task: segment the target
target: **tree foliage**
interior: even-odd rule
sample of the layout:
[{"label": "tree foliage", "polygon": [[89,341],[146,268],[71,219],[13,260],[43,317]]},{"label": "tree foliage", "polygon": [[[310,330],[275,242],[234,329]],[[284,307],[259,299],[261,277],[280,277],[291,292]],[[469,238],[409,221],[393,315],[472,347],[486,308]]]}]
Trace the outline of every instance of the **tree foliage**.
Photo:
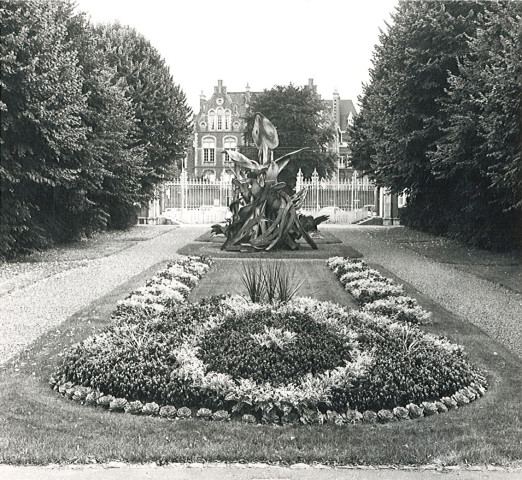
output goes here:
[{"label": "tree foliage", "polygon": [[191,132],[190,118],[192,113],[186,102],[186,98],[180,87],[176,85],[164,60],[148,40],[132,28],[117,24],[100,26],[97,30],[108,46],[107,57],[108,64],[116,69],[116,78],[124,80],[127,86],[126,95],[133,106],[137,125],[132,135],[133,145],[143,148],[149,172],[142,178],[144,186],[151,186],[162,180],[173,178],[178,172],[188,144]]},{"label": "tree foliage", "polygon": [[[6,3],[1,11],[2,37],[2,111],[1,134],[2,141],[1,186],[2,203],[1,214],[2,254],[14,249],[22,250],[45,245],[50,231],[49,219],[56,213],[56,207],[63,207],[66,215],[73,213],[78,203],[61,205],[60,192],[73,190],[79,177],[83,147],[87,132],[80,115],[85,109],[87,99],[82,90],[82,73],[76,52],[72,47],[63,18],[63,5],[55,2],[49,4],[35,0]],[[76,198],[77,202],[82,202],[84,198]]]},{"label": "tree foliage", "polygon": [[[2,49],[1,56],[2,117],[1,134],[1,201],[0,255],[5,256],[44,247],[52,242],[75,239],[107,227],[124,228],[135,221],[138,205],[150,199],[155,184],[172,169],[184,154],[190,131],[189,112],[183,92],[174,84],[166,66],[150,44],[140,36],[141,48],[161,66],[142,65],[141,69],[120,71],[112,61],[115,51],[128,53],[129,58],[136,54],[134,44],[119,45],[103,32],[122,28],[106,26],[102,29],[91,25],[70,0],[15,0],[0,8]],[[139,80],[148,76],[156,82],[161,75],[163,97],[154,104],[149,96],[139,101],[134,98],[132,86],[147,82]],[[143,125],[151,126],[146,133]]]},{"label": "tree foliage", "polygon": [[360,112],[349,131],[354,167],[370,175],[380,184],[398,192],[405,191],[409,194],[408,205],[402,217],[406,224],[440,234],[448,234],[478,245],[499,248],[513,240],[515,211],[520,212],[520,53],[517,42],[520,6],[513,2],[424,2],[402,1],[392,17],[393,22],[380,37],[380,42],[375,50],[369,84],[364,86]]},{"label": "tree foliage", "polygon": [[286,86],[276,86],[257,95],[253,98],[246,116],[246,142],[251,141],[249,136],[252,131],[256,112],[260,112],[272,122],[277,130],[279,138],[279,147],[274,150],[274,159],[291,151],[306,147],[308,148],[296,156],[281,174],[280,179],[292,187],[295,186],[297,172],[300,167],[305,177],[310,177],[315,168],[321,177],[326,177],[334,171],[337,159],[335,154],[329,153],[326,150],[336,132],[324,109],[324,105],[318,94],[312,89],[308,87],[299,87],[292,84]]},{"label": "tree foliage", "polygon": [[520,150],[520,116],[522,109],[520,90],[522,79],[522,53],[520,49],[520,6],[513,2],[489,4],[488,8],[480,18],[480,26],[475,36],[468,40],[469,52],[460,62],[458,74],[450,76],[448,96],[442,104],[445,116],[442,126],[443,134],[431,156],[434,175],[439,181],[452,187],[452,194],[459,206],[449,221],[449,230],[464,239],[494,246],[505,243],[515,244],[521,233],[519,224],[522,211],[522,172]]}]

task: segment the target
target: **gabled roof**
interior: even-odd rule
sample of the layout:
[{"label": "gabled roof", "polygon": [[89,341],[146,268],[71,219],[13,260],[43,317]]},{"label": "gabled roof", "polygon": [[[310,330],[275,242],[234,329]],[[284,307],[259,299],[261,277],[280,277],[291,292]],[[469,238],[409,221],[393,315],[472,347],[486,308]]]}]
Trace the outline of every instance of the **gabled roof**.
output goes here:
[{"label": "gabled roof", "polygon": [[[356,115],[356,110],[352,100],[346,99],[341,99],[339,103],[339,107],[340,123],[339,128],[344,132],[347,128],[347,117],[352,116],[352,117]],[[327,106],[331,112],[333,108],[333,100],[324,100],[325,105]]]}]

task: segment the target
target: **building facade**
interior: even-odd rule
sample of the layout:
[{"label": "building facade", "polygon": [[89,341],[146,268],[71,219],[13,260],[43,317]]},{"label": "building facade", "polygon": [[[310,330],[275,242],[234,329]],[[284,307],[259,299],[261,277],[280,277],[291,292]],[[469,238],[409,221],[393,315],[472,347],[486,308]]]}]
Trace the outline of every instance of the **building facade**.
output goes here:
[{"label": "building facade", "polygon": [[244,92],[228,92],[221,79],[214,88],[214,94],[207,100],[202,91],[200,98],[200,112],[194,116],[194,132],[193,147],[189,152],[185,166],[189,177],[201,178],[210,180],[221,179],[232,176],[233,164],[225,150],[236,150],[243,145],[243,133],[245,129],[244,118],[248,107],[254,93],[250,92],[248,83]]},{"label": "building facade", "polygon": [[[185,165],[188,177],[213,180],[230,178],[233,174],[233,163],[226,152],[227,149],[235,150],[244,145],[245,116],[250,103],[257,93],[251,92],[248,83],[244,92],[228,92],[222,80],[218,80],[212,95],[208,100],[202,91],[200,98],[200,112],[194,115],[194,132],[193,145],[188,154]],[[339,155],[339,165],[336,174],[341,178],[349,178],[353,171],[349,165],[349,153],[346,141],[346,133],[349,123],[356,112],[352,100],[342,100],[338,92],[334,92],[332,100],[324,100],[325,110],[329,111],[338,133],[330,148]],[[311,78],[308,83],[308,87],[317,90]]]},{"label": "building facade", "polygon": [[330,113],[333,122],[336,127],[337,135],[333,143],[332,148],[339,156],[339,160],[337,174],[340,179],[346,179],[352,177],[354,170],[351,166],[350,161],[350,151],[348,147],[348,128],[353,119],[356,114],[356,109],[351,99],[341,99],[340,94],[335,89],[332,100],[323,100]]}]

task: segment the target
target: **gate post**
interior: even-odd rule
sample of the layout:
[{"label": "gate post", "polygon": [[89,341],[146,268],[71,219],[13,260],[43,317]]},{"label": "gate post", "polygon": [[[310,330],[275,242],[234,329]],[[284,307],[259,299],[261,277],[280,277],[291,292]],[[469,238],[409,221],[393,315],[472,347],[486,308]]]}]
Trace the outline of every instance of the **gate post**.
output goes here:
[{"label": "gate post", "polygon": [[398,197],[396,193],[391,192],[387,188],[384,193],[383,204],[383,225],[387,226],[392,225],[399,225],[398,214]]},{"label": "gate post", "polygon": [[316,211],[320,209],[319,198],[319,176],[317,171],[314,167],[314,170],[312,174],[312,187],[315,192],[316,198]]},{"label": "gate post", "polygon": [[359,205],[359,191],[360,183],[357,170],[354,170],[352,179],[353,179],[354,184],[353,189],[353,197],[352,210],[357,210]]},{"label": "gate post", "polygon": [[181,171],[180,180],[181,202],[181,207],[182,213],[184,212],[186,208],[187,198],[187,174],[186,170]]}]

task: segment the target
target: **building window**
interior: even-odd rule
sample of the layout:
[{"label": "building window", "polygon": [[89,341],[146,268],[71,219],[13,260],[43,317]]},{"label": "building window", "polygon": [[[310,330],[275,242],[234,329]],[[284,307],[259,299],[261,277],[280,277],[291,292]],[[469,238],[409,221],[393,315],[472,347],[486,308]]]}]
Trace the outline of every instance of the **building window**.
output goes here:
[{"label": "building window", "polygon": [[231,150],[235,151],[237,148],[237,141],[236,137],[225,137],[223,141],[223,147],[225,151],[223,153],[223,163],[231,162],[231,160],[226,150]]},{"label": "building window", "polygon": [[208,137],[203,139],[203,163],[214,163],[215,161],[215,148],[216,150],[215,140],[212,138],[208,138]]},{"label": "building window", "polygon": [[210,130],[214,130],[215,128],[215,114],[214,110],[210,110],[208,116],[209,131]]},{"label": "building window", "polygon": [[204,170],[202,176],[203,179],[209,181],[215,181],[216,177],[215,171],[213,170]]},{"label": "building window", "polygon": [[224,129],[226,130],[230,130],[231,120],[231,114],[230,110],[226,110],[225,112],[224,123]]},{"label": "building window", "polygon": [[217,130],[222,130],[223,128],[223,110],[220,108],[217,109],[216,120],[216,126]]}]

